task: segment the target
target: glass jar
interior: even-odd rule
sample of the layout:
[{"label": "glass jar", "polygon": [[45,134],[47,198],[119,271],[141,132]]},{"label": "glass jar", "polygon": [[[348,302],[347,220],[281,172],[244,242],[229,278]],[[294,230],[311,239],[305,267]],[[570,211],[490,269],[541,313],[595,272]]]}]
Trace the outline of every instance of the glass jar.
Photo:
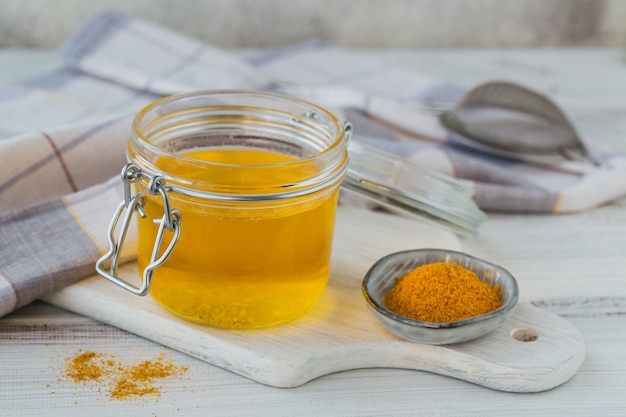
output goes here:
[{"label": "glass jar", "polygon": [[[111,250],[95,264],[99,274],[138,295],[150,294],[164,308],[188,320],[219,327],[249,329],[273,326],[299,317],[318,300],[327,283],[339,187],[348,171],[348,141],[352,130],[350,124],[340,122],[333,114],[314,104],[287,95],[250,91],[199,91],[164,98],[149,105],[135,117],[128,152],[129,164],[124,168],[125,198],[115,214],[109,230]],[[446,178],[424,172],[380,151],[373,152],[357,145],[351,152],[350,174],[344,184],[348,188],[397,208],[456,226],[463,226],[468,193],[456,198],[463,187]],[[138,218],[138,264],[142,273],[142,282],[139,287],[116,275],[119,252],[133,217]]]}]

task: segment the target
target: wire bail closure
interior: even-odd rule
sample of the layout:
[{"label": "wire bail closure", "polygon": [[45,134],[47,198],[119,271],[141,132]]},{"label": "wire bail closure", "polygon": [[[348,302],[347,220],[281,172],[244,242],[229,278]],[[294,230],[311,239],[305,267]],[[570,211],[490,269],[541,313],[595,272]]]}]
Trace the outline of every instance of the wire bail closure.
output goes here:
[{"label": "wire bail closure", "polygon": [[[180,236],[180,227],[181,215],[178,209],[171,209],[168,193],[168,189],[163,178],[159,176],[150,177],[143,173],[140,167],[133,163],[127,163],[120,174],[124,184],[124,199],[117,208],[109,225],[108,232],[109,251],[96,262],[96,270],[99,275],[116,284],[136,295],[145,296],[150,290],[154,270],[165,262],[172,252]],[[145,178],[149,179],[148,192],[152,195],[160,195],[163,203],[164,213],[161,219],[153,219],[154,223],[159,225],[149,264],[145,268],[142,275],[142,286],[136,286],[117,276],[117,271],[121,252],[134,212],[138,213],[142,219],[147,217],[144,208],[146,201],[146,196],[142,192],[132,195],[131,184]],[[166,230],[173,233],[172,239],[167,247],[159,257],[161,247]],[[116,239],[115,233],[121,220],[119,239]],[[110,261],[108,271],[103,265]]]}]

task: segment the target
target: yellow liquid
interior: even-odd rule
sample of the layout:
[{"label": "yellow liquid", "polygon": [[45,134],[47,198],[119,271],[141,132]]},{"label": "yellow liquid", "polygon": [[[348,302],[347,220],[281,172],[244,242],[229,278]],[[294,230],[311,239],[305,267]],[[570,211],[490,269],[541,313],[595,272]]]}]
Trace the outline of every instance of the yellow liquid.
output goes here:
[{"label": "yellow liquid", "polygon": [[[188,320],[220,327],[249,329],[272,326],[295,319],[307,311],[321,295],[327,282],[338,190],[338,185],[311,196],[263,206],[250,207],[243,203],[227,206],[215,205],[205,201],[187,202],[174,199],[170,193],[172,207],[181,210],[181,236],[173,252],[166,262],[155,270],[150,294],[164,307]],[[221,150],[185,154],[184,156],[205,161],[246,164],[270,164],[290,160],[288,156],[268,152],[245,150]],[[150,197],[146,207],[148,218],[139,220],[139,245],[138,262],[142,270],[148,264],[157,229],[150,219],[162,217],[163,209],[159,197]],[[241,181],[254,182],[254,169]],[[178,176],[184,173],[184,165],[175,167]],[[167,238],[162,247],[170,243]]]}]

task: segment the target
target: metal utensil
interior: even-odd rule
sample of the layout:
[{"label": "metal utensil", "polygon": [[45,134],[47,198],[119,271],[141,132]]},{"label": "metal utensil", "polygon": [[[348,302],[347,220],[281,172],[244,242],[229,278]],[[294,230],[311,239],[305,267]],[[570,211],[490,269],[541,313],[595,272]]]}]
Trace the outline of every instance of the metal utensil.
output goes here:
[{"label": "metal utensil", "polygon": [[519,85],[506,82],[489,82],[478,86],[466,93],[458,103],[450,110],[441,112],[440,117],[441,122],[451,135],[452,139],[476,149],[506,157],[537,162],[553,163],[567,160],[584,161],[595,165],[599,165],[584,145],[572,124],[558,106],[544,96]]}]

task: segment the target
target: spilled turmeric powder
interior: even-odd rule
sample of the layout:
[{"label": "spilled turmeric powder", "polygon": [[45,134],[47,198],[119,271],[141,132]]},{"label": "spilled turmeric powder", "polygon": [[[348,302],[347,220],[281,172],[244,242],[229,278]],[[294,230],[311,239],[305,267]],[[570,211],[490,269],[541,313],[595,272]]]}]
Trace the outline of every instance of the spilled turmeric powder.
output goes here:
[{"label": "spilled turmeric powder", "polygon": [[502,288],[497,285],[493,286],[479,278],[474,272],[455,264],[437,262],[420,266],[399,278],[385,297],[386,308],[399,315],[410,318],[430,322],[448,322],[460,320],[483,314],[496,309],[502,305],[501,296]]},{"label": "spilled turmeric powder", "polygon": [[102,377],[106,369],[99,363],[100,355],[91,351],[87,351],[76,355],[69,361],[66,367],[66,376],[70,377],[74,382],[97,381]]},{"label": "spilled turmeric powder", "polygon": [[148,395],[157,397],[161,395],[160,388],[155,382],[170,377],[178,377],[187,371],[187,367],[175,365],[167,360],[164,354],[153,360],[147,360],[135,365],[126,365],[112,356],[90,351],[79,351],[71,358],[66,359],[64,375],[76,383],[87,383],[92,382],[103,383],[108,386],[107,392],[111,399],[120,400],[141,397]]}]

